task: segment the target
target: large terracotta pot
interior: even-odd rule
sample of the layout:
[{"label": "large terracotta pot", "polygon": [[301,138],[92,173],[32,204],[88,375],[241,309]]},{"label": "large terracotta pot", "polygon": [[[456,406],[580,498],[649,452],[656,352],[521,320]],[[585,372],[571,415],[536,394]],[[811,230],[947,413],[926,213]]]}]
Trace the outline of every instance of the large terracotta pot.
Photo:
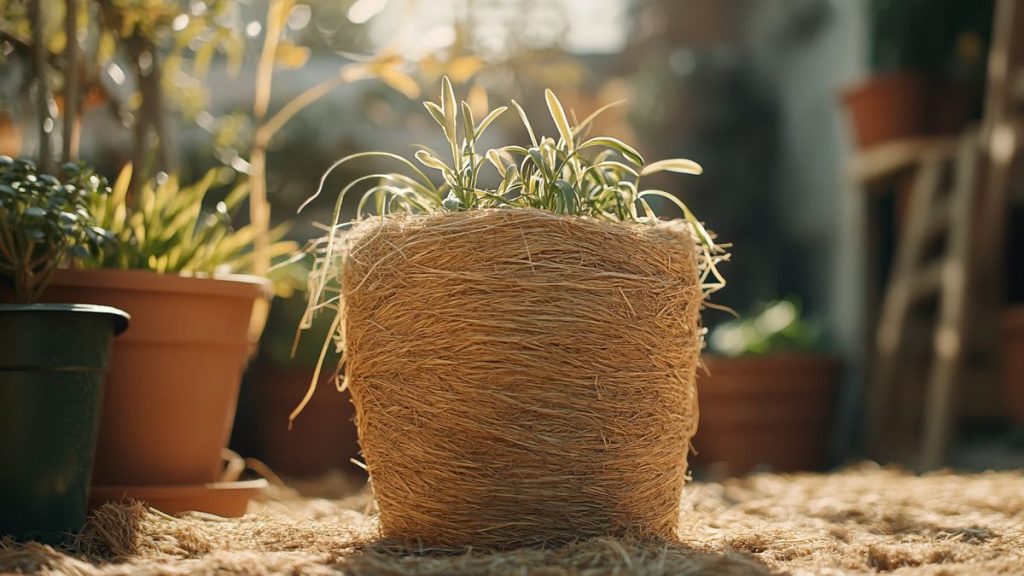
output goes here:
[{"label": "large terracotta pot", "polygon": [[840,367],[838,361],[830,356],[805,354],[784,354],[730,359],[707,356],[703,359],[711,375],[698,371],[700,421],[693,445],[697,453],[693,459],[695,466],[707,468],[714,464],[717,474],[742,475],[761,465],[780,471],[811,470],[823,468]]},{"label": "large terracotta pot", "polygon": [[1009,306],[1004,313],[1004,345],[1006,396],[1011,414],[1017,422],[1024,424],[1024,305]]},{"label": "large terracotta pot", "polygon": [[197,278],[130,270],[67,270],[58,272],[43,298],[47,301],[70,301],[114,306],[128,312],[133,318],[131,329],[115,342],[102,409],[93,479],[95,485],[131,486],[201,484],[217,481],[222,467],[221,450],[226,446],[233,421],[241,377],[250,354],[249,326],[255,302],[269,294],[267,280],[244,276]]}]

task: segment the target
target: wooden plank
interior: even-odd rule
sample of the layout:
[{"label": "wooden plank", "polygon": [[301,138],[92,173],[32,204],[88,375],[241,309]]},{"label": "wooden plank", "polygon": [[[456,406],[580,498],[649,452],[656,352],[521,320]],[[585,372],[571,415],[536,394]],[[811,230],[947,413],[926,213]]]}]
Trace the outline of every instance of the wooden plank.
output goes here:
[{"label": "wooden plank", "polygon": [[938,294],[944,285],[943,279],[946,272],[946,262],[940,258],[940,260],[927,264],[911,277],[908,280],[909,302],[913,304],[934,296]]},{"label": "wooden plank", "polygon": [[956,153],[957,137],[917,137],[886,142],[857,153],[849,166],[850,175],[859,183],[869,184],[897,173],[915,168],[924,158],[952,158]]},{"label": "wooden plank", "polygon": [[926,243],[933,241],[948,231],[953,216],[952,211],[952,201],[948,198],[943,198],[936,201],[936,205],[929,215],[924,234]]}]

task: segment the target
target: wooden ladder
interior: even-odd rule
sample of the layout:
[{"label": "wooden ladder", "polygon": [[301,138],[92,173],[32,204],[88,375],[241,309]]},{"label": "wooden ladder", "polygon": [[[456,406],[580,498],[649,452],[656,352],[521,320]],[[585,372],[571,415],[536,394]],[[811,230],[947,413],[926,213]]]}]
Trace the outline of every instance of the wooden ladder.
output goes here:
[{"label": "wooden ladder", "polygon": [[[999,365],[1002,270],[1007,208],[1024,134],[1024,0],[997,0],[989,59],[984,116],[980,128],[968,131],[957,141],[908,141],[867,155],[867,179],[914,165],[914,173],[906,223],[883,301],[877,332],[867,414],[868,450],[873,456],[890,455],[908,429],[919,432],[910,444],[918,467],[931,470],[945,463],[952,433],[959,416],[955,403],[966,352],[983,356],[988,364]],[[931,359],[922,395],[905,394],[905,367],[914,365],[907,352],[922,301],[938,296],[938,309],[930,336]],[[927,251],[938,236],[945,236],[945,246],[938,255]],[[991,378],[983,379],[986,394],[997,398],[999,390]],[[894,460],[906,461],[905,454],[897,454]]]},{"label": "wooden ladder", "polygon": [[[905,220],[887,288],[884,295],[877,331],[868,410],[869,452],[884,459],[906,460],[906,439],[909,435],[917,454],[911,456],[919,468],[932,469],[944,461],[950,435],[957,379],[963,356],[969,285],[972,223],[972,201],[980,155],[978,130],[971,129],[957,139],[934,141],[918,148],[912,159],[913,173]],[[907,370],[920,365],[909,345],[916,335],[913,329],[920,325],[930,332],[931,359],[922,395],[908,393]],[[937,312],[933,329],[929,324],[927,303],[937,301]],[[913,402],[920,395],[924,400],[923,405]]]}]

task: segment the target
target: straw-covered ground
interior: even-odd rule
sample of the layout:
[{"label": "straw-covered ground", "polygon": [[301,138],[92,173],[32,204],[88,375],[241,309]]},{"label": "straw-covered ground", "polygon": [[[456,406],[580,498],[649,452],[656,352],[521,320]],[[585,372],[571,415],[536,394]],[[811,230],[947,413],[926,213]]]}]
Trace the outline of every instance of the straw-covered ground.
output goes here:
[{"label": "straw-covered ground", "polygon": [[344,499],[302,498],[277,488],[265,501],[253,504],[249,516],[231,520],[199,515],[172,518],[140,506],[107,506],[97,511],[83,532],[63,549],[0,540],[0,571],[72,574],[319,574],[548,574],[674,574],[847,573],[892,572],[896,574],[1024,574],[1024,473],[944,474],[917,476],[867,465],[828,475],[760,475],[717,483],[697,483],[687,486],[681,510],[679,542],[595,539],[556,549],[531,549],[496,553],[398,549],[374,538],[376,525],[366,493]]}]

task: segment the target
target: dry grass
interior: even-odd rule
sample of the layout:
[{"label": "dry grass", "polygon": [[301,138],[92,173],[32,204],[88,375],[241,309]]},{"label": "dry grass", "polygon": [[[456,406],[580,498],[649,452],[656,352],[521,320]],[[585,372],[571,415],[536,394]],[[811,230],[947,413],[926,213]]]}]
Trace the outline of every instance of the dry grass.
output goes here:
[{"label": "dry grass", "polygon": [[563,544],[579,538],[626,535],[671,537],[675,533],[689,442],[698,425],[694,378],[701,342],[699,315],[703,297],[694,240],[687,224],[635,225],[555,215],[537,209],[475,211],[422,217],[391,217],[363,222],[353,231],[341,271],[346,379],[356,408],[360,440],[379,503],[383,535],[411,544],[497,548]]},{"label": "dry grass", "polygon": [[0,540],[0,572],[97,575],[132,574],[318,574],[504,575],[539,574],[555,576],[620,574],[655,575],[708,573],[719,574],[850,574],[888,572],[899,574],[1024,574],[1024,473],[937,474],[920,477],[866,465],[831,475],[764,475],[721,483],[695,483],[687,489],[680,511],[681,526],[676,540],[638,540],[597,538],[552,549],[527,549],[501,552],[429,550],[402,548],[379,538],[377,519],[362,513],[367,503],[367,494],[346,500],[300,499],[280,493],[275,500],[253,504],[248,517],[226,520],[194,515],[174,519],[139,506],[109,505],[97,511],[84,532],[64,550]]}]

